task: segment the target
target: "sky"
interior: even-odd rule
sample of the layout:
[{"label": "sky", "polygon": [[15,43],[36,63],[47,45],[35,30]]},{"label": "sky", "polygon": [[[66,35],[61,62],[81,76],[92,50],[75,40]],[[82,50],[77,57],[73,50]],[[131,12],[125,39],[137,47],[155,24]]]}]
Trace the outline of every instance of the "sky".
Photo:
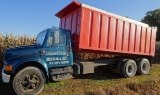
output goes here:
[{"label": "sky", "polygon": [[[59,18],[56,17],[55,14],[67,5],[73,1],[74,0],[0,0],[0,33],[4,34],[11,33],[17,35],[21,35],[25,34],[30,35],[36,35],[41,31],[45,29],[50,28],[54,26],[58,27],[59,25]],[[134,20],[141,21],[141,20],[145,15],[147,11],[156,10],[154,9],[160,8],[160,1],[158,0],[76,0],[76,1],[95,7],[102,9],[109,12],[123,16],[127,16],[132,19]]]}]

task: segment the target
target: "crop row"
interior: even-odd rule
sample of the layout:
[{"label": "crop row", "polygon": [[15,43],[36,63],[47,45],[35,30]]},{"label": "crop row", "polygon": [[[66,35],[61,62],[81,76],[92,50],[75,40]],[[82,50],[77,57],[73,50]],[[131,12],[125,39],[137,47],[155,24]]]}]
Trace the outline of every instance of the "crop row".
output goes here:
[{"label": "crop row", "polygon": [[21,36],[10,34],[0,34],[0,67],[2,67],[4,58],[4,51],[5,49],[19,46],[24,45],[34,44],[36,40],[35,41],[35,37],[32,37],[28,35],[21,35]]}]

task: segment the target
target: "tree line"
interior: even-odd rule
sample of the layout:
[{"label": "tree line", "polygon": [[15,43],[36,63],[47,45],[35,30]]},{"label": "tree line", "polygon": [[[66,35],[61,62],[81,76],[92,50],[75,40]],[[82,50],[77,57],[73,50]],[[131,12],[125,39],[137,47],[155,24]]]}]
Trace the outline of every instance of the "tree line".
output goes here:
[{"label": "tree line", "polygon": [[152,27],[157,27],[157,30],[156,41],[160,41],[160,7],[159,9],[151,10],[153,11],[148,11],[145,16],[141,21],[142,22],[147,24]]}]

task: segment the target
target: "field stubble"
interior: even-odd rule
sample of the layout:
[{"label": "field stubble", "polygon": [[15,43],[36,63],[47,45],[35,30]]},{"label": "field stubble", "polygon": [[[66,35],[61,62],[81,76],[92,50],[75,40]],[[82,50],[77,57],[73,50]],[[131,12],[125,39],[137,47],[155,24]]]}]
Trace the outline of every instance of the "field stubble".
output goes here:
[{"label": "field stubble", "polygon": [[75,79],[68,80],[56,83],[50,83],[45,86],[45,89],[38,95],[132,95],[130,94],[135,95],[160,95],[160,64],[153,64],[153,66],[151,69],[151,70],[150,74],[146,75],[136,75],[135,77],[131,78],[123,78],[121,77],[115,72],[110,71],[106,72],[98,72],[94,74],[90,74],[84,75],[75,76]]},{"label": "field stubble", "polygon": [[[74,79],[67,80],[59,82],[52,82],[48,84],[46,84],[44,89],[43,90],[39,95],[160,95],[160,64],[153,64],[152,68],[151,69],[150,74],[146,75],[136,75],[135,77],[131,78],[123,78],[119,76],[116,72],[110,71],[106,72],[102,71],[99,71],[94,74],[91,74],[74,76]],[[0,95],[16,95],[13,90],[11,85],[2,83],[0,78]]]}]

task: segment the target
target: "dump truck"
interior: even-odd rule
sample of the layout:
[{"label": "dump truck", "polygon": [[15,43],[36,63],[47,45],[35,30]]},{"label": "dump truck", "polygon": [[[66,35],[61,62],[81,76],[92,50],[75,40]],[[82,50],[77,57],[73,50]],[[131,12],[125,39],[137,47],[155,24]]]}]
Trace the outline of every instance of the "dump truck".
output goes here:
[{"label": "dump truck", "polygon": [[22,46],[6,49],[4,53],[5,55],[4,66],[2,70],[2,74],[3,82],[7,83],[11,83],[15,92],[20,95],[26,94],[29,95],[38,94],[44,88],[44,84],[50,82],[51,80],[56,81],[73,78],[73,75],[85,74],[94,73],[96,68],[101,67],[111,66],[116,67],[118,74],[124,77],[133,77],[137,74],[143,75],[148,74],[151,66],[151,59],[155,53],[155,43],[157,27],[150,27],[146,24],[117,15],[94,7],[75,1],[73,1],[68,5],[58,12],[55,16],[61,19],[60,20],[59,28],[54,27],[46,29],[39,33],[36,40],[36,44],[26,46]]}]

